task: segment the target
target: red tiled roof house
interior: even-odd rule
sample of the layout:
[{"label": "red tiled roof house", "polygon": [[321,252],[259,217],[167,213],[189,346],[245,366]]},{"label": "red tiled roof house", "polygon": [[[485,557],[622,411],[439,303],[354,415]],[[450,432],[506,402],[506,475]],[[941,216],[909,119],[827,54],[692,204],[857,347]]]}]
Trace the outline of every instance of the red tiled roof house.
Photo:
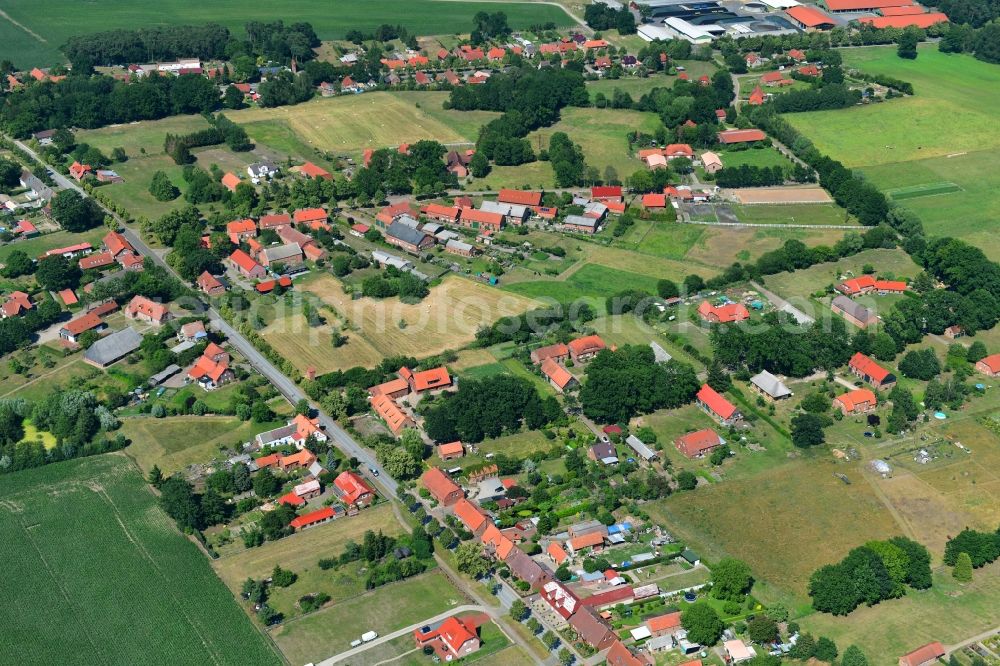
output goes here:
[{"label": "red tiled roof house", "polygon": [[713,389],[708,384],[704,384],[696,395],[696,400],[699,406],[711,416],[724,425],[731,425],[742,420],[742,415],[738,409],[724,397]]},{"label": "red tiled roof house", "polygon": [[834,405],[840,409],[844,415],[859,414],[868,412],[874,410],[877,405],[877,399],[875,395],[870,389],[854,389],[834,399]]},{"label": "red tiled roof house", "polygon": [[362,478],[357,474],[351,471],[343,471],[334,480],[334,492],[345,505],[358,507],[371,505],[375,498],[374,489]]},{"label": "red tiled roof house", "polygon": [[169,320],[172,316],[167,305],[155,302],[141,295],[136,295],[128,304],[124,309],[124,313],[127,318],[146,322],[158,326]]},{"label": "red tiled roof house", "polygon": [[429,468],[421,477],[421,483],[436,501],[445,506],[452,506],[465,496],[461,487],[454,483],[443,471],[438,468]]},{"label": "red tiled roof house", "polygon": [[1000,377],[1000,353],[987,356],[977,362],[975,367],[978,372],[990,377]]},{"label": "red tiled roof house", "polygon": [[875,360],[857,351],[851,358],[848,365],[849,369],[855,376],[880,390],[885,390],[892,387],[896,382],[896,377],[888,370],[878,365]]},{"label": "red tiled roof house", "polygon": [[591,359],[608,346],[599,335],[590,335],[573,340],[567,345],[572,360],[577,363]]},{"label": "red tiled roof house", "polygon": [[721,447],[724,443],[721,437],[712,429],[704,429],[694,432],[688,433],[677,438],[674,442],[677,449],[679,451],[688,458],[701,458],[717,448]]}]

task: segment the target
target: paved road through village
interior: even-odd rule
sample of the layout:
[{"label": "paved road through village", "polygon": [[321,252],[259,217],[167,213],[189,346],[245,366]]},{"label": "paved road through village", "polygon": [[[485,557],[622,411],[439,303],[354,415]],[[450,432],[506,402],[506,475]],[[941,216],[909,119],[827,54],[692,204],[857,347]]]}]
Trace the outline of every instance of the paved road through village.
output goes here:
[{"label": "paved road through village", "polygon": [[[270,381],[287,400],[293,404],[302,399],[309,399],[300,388],[269,361],[238,331],[226,322],[214,308],[199,301],[215,327],[227,337],[229,341],[248,361],[254,368]],[[313,404],[321,424],[332,441],[349,457],[353,457],[360,461],[362,468],[391,498],[395,497],[398,485],[397,481],[380,469],[372,452],[366,449],[357,442],[332,419]],[[147,256],[178,279],[185,282],[163,259],[160,255],[153,251],[133,229],[127,228],[122,222],[123,234],[143,256]],[[60,173],[50,170],[54,181],[63,189],[72,189],[87,198],[87,193],[73,181]],[[23,143],[7,137],[43,167],[49,169],[33,150]],[[121,221],[119,217],[94,199],[108,214]],[[370,470],[379,470],[378,476],[374,476]]]}]

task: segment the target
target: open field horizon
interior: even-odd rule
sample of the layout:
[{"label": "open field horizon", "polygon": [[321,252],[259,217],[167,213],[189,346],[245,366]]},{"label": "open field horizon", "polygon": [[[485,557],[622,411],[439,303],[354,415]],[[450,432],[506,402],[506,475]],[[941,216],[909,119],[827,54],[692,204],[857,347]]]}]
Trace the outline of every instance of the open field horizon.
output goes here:
[{"label": "open field horizon", "polygon": [[311,23],[321,40],[340,39],[351,29],[372,30],[381,24],[402,24],[411,32],[420,35],[446,34],[471,31],[473,16],[480,11],[504,11],[514,29],[552,22],[559,26],[571,25],[574,21],[563,9],[552,4],[525,2],[456,2],[444,0],[383,0],[378,3],[353,3],[342,0],[288,0],[275,4],[249,4],[235,0],[216,0],[208,4],[191,0],[163,0],[156,3],[112,0],[99,4],[61,0],[9,0],[4,3],[0,17],[0,35],[6,52],[15,56],[15,65],[26,67],[55,65],[65,61],[58,49],[72,36],[114,29],[131,29],[178,25],[221,24],[240,35],[244,24],[250,21],[270,22],[288,18]]}]

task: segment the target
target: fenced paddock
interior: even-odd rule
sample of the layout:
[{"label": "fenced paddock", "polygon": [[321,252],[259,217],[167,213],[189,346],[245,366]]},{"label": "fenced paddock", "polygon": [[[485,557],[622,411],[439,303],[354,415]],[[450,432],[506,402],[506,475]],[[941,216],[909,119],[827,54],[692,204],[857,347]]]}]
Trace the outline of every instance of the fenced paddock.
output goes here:
[{"label": "fenced paddock", "polygon": [[733,199],[739,203],[747,205],[760,204],[816,204],[829,203],[833,201],[832,197],[823,189],[819,187],[763,187],[759,188],[743,188],[723,190],[724,197]]}]

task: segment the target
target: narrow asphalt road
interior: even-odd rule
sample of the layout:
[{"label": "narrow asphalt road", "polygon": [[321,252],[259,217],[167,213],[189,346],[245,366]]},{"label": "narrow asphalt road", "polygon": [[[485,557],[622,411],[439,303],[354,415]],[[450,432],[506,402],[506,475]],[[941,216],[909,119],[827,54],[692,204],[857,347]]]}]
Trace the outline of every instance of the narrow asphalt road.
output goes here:
[{"label": "narrow asphalt road", "polygon": [[[286,399],[293,404],[302,399],[309,399],[298,386],[255,349],[253,345],[233,327],[227,323],[213,307],[207,306],[199,300],[214,326],[227,337],[230,343],[247,359],[249,363],[271,382]],[[398,485],[397,481],[381,470],[373,454],[358,443],[332,419],[310,401],[317,413],[320,422],[328,436],[349,457],[353,457],[360,461],[362,469],[391,499],[395,498]],[[164,260],[160,255],[153,251],[134,230],[126,227],[119,216],[95,199],[104,211],[120,222],[123,234],[142,256],[147,256],[179,280],[185,282]],[[62,188],[74,190],[84,197],[89,196],[79,185],[52,169],[54,181]],[[45,168],[49,168],[30,147],[21,142],[8,137],[21,149]]]}]

